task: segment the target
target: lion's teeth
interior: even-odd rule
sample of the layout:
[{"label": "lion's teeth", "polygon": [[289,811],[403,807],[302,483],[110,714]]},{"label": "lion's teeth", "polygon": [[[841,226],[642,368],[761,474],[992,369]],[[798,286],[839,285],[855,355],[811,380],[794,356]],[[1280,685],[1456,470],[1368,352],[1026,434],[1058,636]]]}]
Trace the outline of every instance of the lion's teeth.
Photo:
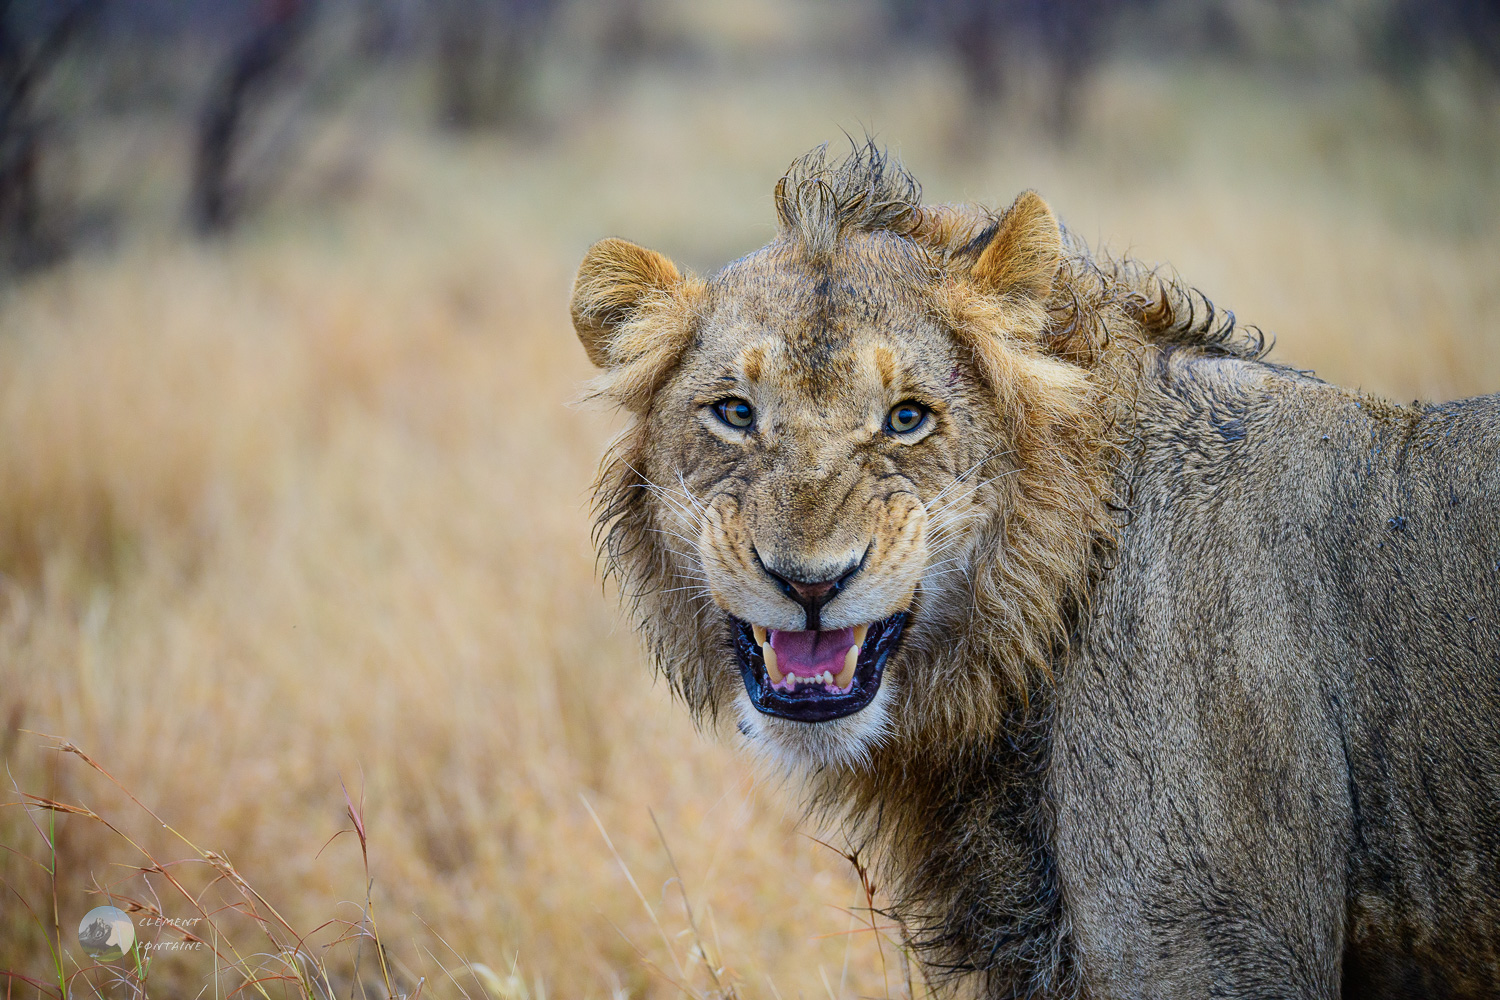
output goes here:
[{"label": "lion's teeth", "polygon": [[756,624],[752,624],[752,629],[756,643],[762,646],[766,645],[767,639],[767,630],[763,626]]},{"label": "lion's teeth", "polygon": [[762,647],[763,656],[767,672],[773,684],[782,682],[783,677],[778,668],[777,657],[774,648],[767,642]]},{"label": "lion's teeth", "polygon": [[[832,682],[840,688],[847,688],[851,684],[856,669],[860,645],[852,645],[846,653],[844,667]],[[860,629],[855,629],[857,637]]]},{"label": "lion's teeth", "polygon": [[854,642],[856,646],[863,646],[868,633],[868,624],[862,624],[854,627]]}]

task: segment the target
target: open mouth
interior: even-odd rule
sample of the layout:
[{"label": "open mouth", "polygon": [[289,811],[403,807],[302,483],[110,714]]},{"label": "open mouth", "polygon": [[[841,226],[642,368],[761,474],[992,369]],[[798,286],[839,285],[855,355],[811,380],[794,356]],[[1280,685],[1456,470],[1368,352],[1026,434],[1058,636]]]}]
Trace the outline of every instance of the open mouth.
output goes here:
[{"label": "open mouth", "polygon": [[902,612],[862,626],[818,631],[777,631],[731,617],[731,628],[736,657],[752,705],[762,713],[800,722],[821,722],[847,716],[865,707],[877,694],[886,663],[898,645],[909,614]]}]

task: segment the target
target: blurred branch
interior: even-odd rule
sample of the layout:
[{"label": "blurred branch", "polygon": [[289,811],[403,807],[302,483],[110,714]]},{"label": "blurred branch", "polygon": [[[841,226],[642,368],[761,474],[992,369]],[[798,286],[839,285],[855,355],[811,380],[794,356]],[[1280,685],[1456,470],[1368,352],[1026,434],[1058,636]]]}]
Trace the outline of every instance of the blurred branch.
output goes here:
[{"label": "blurred branch", "polygon": [[261,25],[230,53],[203,109],[199,127],[191,197],[191,209],[194,225],[205,235],[229,230],[243,207],[243,185],[236,182],[233,169],[237,150],[242,143],[248,120],[256,114],[308,27],[314,5],[312,0],[270,0]]},{"label": "blurred branch", "polygon": [[1385,11],[1373,44],[1376,65],[1390,78],[1409,85],[1436,62],[1447,61],[1486,79],[1491,83],[1500,82],[1500,4],[1492,0],[1394,0]]},{"label": "blurred branch", "polygon": [[41,174],[46,130],[35,108],[36,90],[101,6],[103,0],[73,0],[34,44],[29,44],[16,18],[14,0],[0,0],[0,240],[4,245],[7,265],[24,268],[40,264],[61,255],[63,239],[46,217],[41,190]]},{"label": "blurred branch", "polygon": [[444,0],[434,6],[433,15],[437,20],[437,75],[439,112],[442,123],[463,130],[516,125],[523,117],[525,94],[545,31],[560,8],[559,0]]},{"label": "blurred branch", "polygon": [[912,34],[925,35],[953,57],[974,108],[981,111],[1006,99],[1010,94],[1009,78],[1020,72],[1038,67],[1047,78],[1046,99],[1041,115],[1047,127],[1063,140],[1076,128],[1080,94],[1105,54],[1115,24],[1129,9],[1149,6],[1152,0],[938,0],[887,0],[893,34],[902,39]]}]

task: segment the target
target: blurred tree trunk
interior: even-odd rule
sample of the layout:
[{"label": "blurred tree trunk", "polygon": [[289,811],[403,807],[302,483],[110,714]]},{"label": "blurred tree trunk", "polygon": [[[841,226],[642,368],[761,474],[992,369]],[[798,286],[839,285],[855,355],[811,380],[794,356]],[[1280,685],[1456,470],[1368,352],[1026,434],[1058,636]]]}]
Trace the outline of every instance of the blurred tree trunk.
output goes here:
[{"label": "blurred tree trunk", "polygon": [[437,78],[440,121],[461,131],[487,127],[504,128],[519,124],[526,115],[526,90],[531,80],[544,31],[559,6],[557,0],[443,0],[436,7],[438,45]]},{"label": "blurred tree trunk", "polygon": [[651,32],[648,26],[647,0],[617,0],[608,7],[605,29],[600,40],[599,52],[606,71],[617,72],[640,61],[647,55],[652,43]]},{"label": "blurred tree trunk", "polygon": [[1068,141],[1076,130],[1088,84],[1107,46],[1111,29],[1128,8],[1147,9],[1154,0],[886,0],[893,30],[899,37],[926,35],[947,50],[963,79],[970,106],[970,124],[977,130],[988,118],[991,110],[1005,100],[1025,95],[1027,88],[1011,86],[1021,73],[1034,69],[1044,75],[1045,88],[1035,115],[1060,143]]},{"label": "blurred tree trunk", "polygon": [[238,217],[243,206],[244,185],[236,181],[234,173],[236,150],[242,142],[248,120],[253,117],[305,32],[313,6],[312,0],[269,0],[259,27],[230,53],[204,107],[199,128],[191,196],[191,215],[199,233],[212,234],[227,231]]},{"label": "blurred tree trunk", "polygon": [[1113,0],[1075,0],[1069,3],[1040,3],[1035,11],[1035,29],[1051,69],[1052,83],[1049,106],[1045,116],[1048,128],[1059,142],[1066,143],[1072,139],[1078,127],[1083,97],[1102,57],[1107,33],[1118,13],[1118,3]]},{"label": "blurred tree trunk", "polygon": [[1437,63],[1445,61],[1490,86],[1500,82],[1500,3],[1495,0],[1395,0],[1384,13],[1383,22],[1376,30],[1373,47],[1376,66],[1392,81],[1413,89],[1424,72]]},{"label": "blurred tree trunk", "polygon": [[100,0],[74,0],[34,45],[29,45],[17,21],[13,0],[0,0],[0,237],[6,266],[25,269],[56,259],[65,249],[66,237],[61,224],[50,218],[43,202],[41,169],[46,128],[35,107],[36,87],[66,51],[88,19],[100,5]]},{"label": "blurred tree trunk", "polygon": [[1004,95],[1005,55],[1001,28],[1006,17],[1005,4],[973,1],[960,4],[951,31],[951,42],[960,63],[970,99],[975,104],[986,106],[999,103]]}]

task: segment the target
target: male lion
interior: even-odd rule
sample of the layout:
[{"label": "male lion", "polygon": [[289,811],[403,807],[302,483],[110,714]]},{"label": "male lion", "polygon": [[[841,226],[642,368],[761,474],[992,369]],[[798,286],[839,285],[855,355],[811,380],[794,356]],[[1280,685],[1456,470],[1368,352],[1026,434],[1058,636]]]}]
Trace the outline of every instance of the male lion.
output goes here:
[{"label": "male lion", "polygon": [[870,145],[831,165],[819,151],[798,161],[776,187],[777,239],[705,280],[682,276],[663,256],[616,239],[595,244],[581,264],[570,307],[578,336],[602,374],[596,389],[633,418],[605,460],[597,490],[602,548],[660,670],[699,720],[735,720],[746,745],[805,782],[810,802],[880,860],[899,916],[932,981],[964,996],[1357,997],[1500,996],[1500,396],[1400,407],[1261,360],[1264,345],[1194,293],[1130,262],[1090,254],[1029,191],[1000,216],[975,208],[923,207],[913,179]]}]

